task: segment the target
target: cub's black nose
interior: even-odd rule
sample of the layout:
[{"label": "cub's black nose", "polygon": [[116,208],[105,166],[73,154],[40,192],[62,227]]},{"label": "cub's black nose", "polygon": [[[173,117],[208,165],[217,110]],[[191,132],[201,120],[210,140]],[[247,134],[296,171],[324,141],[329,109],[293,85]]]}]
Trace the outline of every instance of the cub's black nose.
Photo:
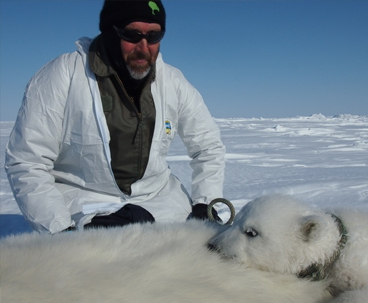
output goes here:
[{"label": "cub's black nose", "polygon": [[219,250],[218,247],[210,243],[208,244],[207,245],[208,250],[213,251],[218,251]]}]

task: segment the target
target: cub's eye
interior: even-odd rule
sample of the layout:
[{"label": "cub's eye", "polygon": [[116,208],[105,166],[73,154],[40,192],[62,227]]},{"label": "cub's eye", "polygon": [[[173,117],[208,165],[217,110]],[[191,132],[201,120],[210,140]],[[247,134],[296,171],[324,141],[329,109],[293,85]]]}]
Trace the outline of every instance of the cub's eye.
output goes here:
[{"label": "cub's eye", "polygon": [[245,232],[245,234],[249,237],[255,237],[259,234],[258,233],[255,229],[251,228],[247,228]]}]

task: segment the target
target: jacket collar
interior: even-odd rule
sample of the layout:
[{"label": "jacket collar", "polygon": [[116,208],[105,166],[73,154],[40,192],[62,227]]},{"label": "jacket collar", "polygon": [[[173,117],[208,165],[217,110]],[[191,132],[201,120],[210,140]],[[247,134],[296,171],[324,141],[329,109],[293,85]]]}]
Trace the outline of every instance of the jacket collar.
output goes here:
[{"label": "jacket collar", "polygon": [[116,72],[112,66],[112,62],[110,61],[102,40],[102,35],[98,35],[91,43],[89,49],[89,54],[88,58],[90,67],[91,69],[96,75],[104,77],[109,76],[113,74],[116,74]]}]

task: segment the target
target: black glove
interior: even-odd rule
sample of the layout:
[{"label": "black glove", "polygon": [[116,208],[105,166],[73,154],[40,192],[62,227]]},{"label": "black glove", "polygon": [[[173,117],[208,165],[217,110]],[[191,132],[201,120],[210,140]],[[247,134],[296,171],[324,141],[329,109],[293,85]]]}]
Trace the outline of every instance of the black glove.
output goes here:
[{"label": "black glove", "polygon": [[[189,215],[187,219],[188,220],[192,219],[203,220],[208,220],[207,210],[208,206],[207,204],[198,203],[192,207],[192,211]],[[222,221],[217,212],[213,207],[212,209],[212,214],[214,218],[217,222],[222,223]]]},{"label": "black glove", "polygon": [[142,207],[137,205],[135,205],[128,203],[123,207],[119,210],[109,215],[103,216],[95,216],[90,223],[84,225],[84,229],[93,228],[101,228],[103,227],[108,228],[120,226],[124,226],[129,224],[138,223],[144,223],[148,222],[152,223],[156,221],[152,214]]}]

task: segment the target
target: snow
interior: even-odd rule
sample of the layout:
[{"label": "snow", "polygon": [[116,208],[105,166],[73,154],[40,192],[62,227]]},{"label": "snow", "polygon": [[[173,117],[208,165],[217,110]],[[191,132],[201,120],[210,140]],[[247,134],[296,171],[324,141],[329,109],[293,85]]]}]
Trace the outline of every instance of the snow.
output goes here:
[{"label": "snow", "polygon": [[[341,207],[368,208],[368,116],[358,116],[346,114],[332,117],[327,117],[321,114],[305,117],[281,118],[274,119],[256,118],[216,119],[221,131],[223,141],[227,149],[224,191],[224,196],[234,204],[236,211],[249,201],[261,195],[273,193],[290,194],[308,203],[323,207]],[[0,140],[0,185],[0,237],[32,231],[22,216],[12,195],[4,169],[4,154],[6,143],[14,122],[0,122],[1,135]],[[172,170],[179,178],[190,191],[191,171],[185,149],[179,138],[175,138],[167,159]],[[220,214],[225,220],[229,211],[224,206],[220,210]]]}]

